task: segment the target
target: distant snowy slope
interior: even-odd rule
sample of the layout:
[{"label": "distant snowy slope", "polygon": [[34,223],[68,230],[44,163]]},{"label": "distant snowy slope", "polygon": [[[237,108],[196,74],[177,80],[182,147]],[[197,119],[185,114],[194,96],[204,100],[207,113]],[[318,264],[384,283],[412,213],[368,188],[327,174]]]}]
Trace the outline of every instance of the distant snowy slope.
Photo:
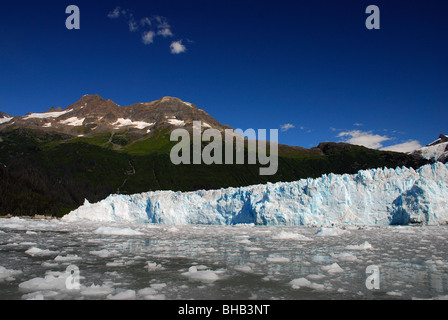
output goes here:
[{"label": "distant snowy slope", "polygon": [[13,116],[11,116],[2,112],[0,112],[0,124],[9,122],[10,121],[13,119]]},{"label": "distant snowy slope", "polygon": [[416,152],[420,154],[425,158],[430,160],[439,161],[445,163],[447,162],[448,156],[448,136],[446,135],[441,134],[439,138],[435,141],[428,145],[416,151]]},{"label": "distant snowy slope", "polygon": [[86,201],[84,205],[63,218],[64,221],[90,220],[95,221],[125,221],[142,223],[227,225],[243,223],[253,223],[259,225],[328,225],[345,223],[359,225],[374,225],[407,224],[415,222],[427,224],[448,223],[448,204],[446,198],[448,191],[448,167],[441,163],[435,163],[416,170],[406,168],[365,170],[353,175],[325,175],[317,179],[305,179],[294,182],[257,185],[247,187],[191,192],[158,191],[132,195],[112,195],[100,202],[92,204]]}]

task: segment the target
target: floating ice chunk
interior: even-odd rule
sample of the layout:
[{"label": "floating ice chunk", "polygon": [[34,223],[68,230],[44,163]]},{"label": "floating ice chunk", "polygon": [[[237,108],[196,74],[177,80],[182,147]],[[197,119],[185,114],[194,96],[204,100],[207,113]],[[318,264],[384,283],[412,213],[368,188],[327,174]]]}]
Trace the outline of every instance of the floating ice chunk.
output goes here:
[{"label": "floating ice chunk", "polygon": [[24,291],[27,292],[40,291],[47,290],[66,291],[67,289],[66,285],[66,281],[68,274],[63,273],[59,274],[52,272],[54,273],[48,274],[43,278],[37,277],[26,281],[19,284],[19,288]]},{"label": "floating ice chunk", "polygon": [[164,229],[169,232],[174,232],[172,233],[177,232],[180,230],[174,226],[171,226],[171,227]]},{"label": "floating ice chunk", "polygon": [[325,263],[329,261],[331,259],[328,256],[324,255],[317,254],[312,257],[312,261],[316,263]]},{"label": "floating ice chunk", "polygon": [[140,295],[145,296],[150,295],[154,295],[158,293],[155,289],[151,287],[146,287],[148,288],[141,289],[137,291],[137,294]]},{"label": "floating ice chunk", "polygon": [[396,229],[397,233],[404,234],[413,234],[415,233],[413,229],[408,227],[409,226],[397,226]]},{"label": "floating ice chunk", "polygon": [[445,263],[441,260],[434,260],[430,259],[423,262],[426,264],[431,265],[443,266],[444,264]]},{"label": "floating ice chunk", "polygon": [[152,288],[156,290],[160,290],[164,289],[167,285],[166,283],[153,283],[149,286]]},{"label": "floating ice chunk", "polygon": [[435,264],[440,267],[446,266],[446,263],[442,260],[437,260],[436,259]]},{"label": "floating ice chunk", "polygon": [[130,228],[107,227],[106,227],[100,227],[94,231],[95,234],[106,235],[142,235],[143,233]]},{"label": "floating ice chunk", "polygon": [[332,257],[340,261],[351,262],[359,261],[358,260],[358,258],[354,255],[350,253],[346,252],[342,252],[342,253],[335,254],[331,254]]},{"label": "floating ice chunk", "polygon": [[44,294],[43,293],[38,291],[39,292],[35,292],[23,295],[22,298],[22,299],[27,300],[45,300]]},{"label": "floating ice chunk", "polygon": [[54,258],[54,261],[61,262],[71,261],[82,260],[82,258],[77,255],[71,255],[69,254],[65,256],[61,255],[59,255]]},{"label": "floating ice chunk", "polygon": [[147,300],[166,300],[166,296],[163,294],[157,294],[151,295],[152,294],[144,296],[144,299]]},{"label": "floating ice chunk", "polygon": [[149,271],[147,272],[152,272],[156,271],[165,270],[165,268],[161,265],[154,262],[147,261],[147,266],[145,268]]},{"label": "floating ice chunk", "polygon": [[114,260],[116,261],[106,263],[106,266],[109,267],[124,267],[125,265],[124,261],[122,260]]},{"label": "floating ice chunk", "polygon": [[308,241],[312,241],[314,240],[310,238],[300,234],[290,232],[282,231],[281,232],[273,236],[272,239],[277,240],[289,240]]},{"label": "floating ice chunk", "polygon": [[290,281],[289,284],[291,285],[293,289],[299,289],[302,287],[309,287],[311,286],[311,282],[305,278],[300,278]]},{"label": "floating ice chunk", "polygon": [[143,299],[148,300],[165,300],[166,298],[164,294],[159,294],[155,289],[151,287],[152,288],[147,288],[141,289],[137,291],[137,295],[142,296],[143,296]]},{"label": "floating ice chunk", "polygon": [[38,244],[34,242],[23,242],[21,243],[20,244],[20,245],[27,246],[34,246]]},{"label": "floating ice chunk", "polygon": [[401,297],[402,295],[402,293],[397,291],[390,291],[385,293],[388,295],[391,296]]},{"label": "floating ice chunk", "polygon": [[216,272],[210,270],[198,271],[196,266],[193,266],[189,268],[188,272],[182,273],[182,275],[188,277],[190,280],[203,282],[206,283],[212,283],[218,280],[219,280],[219,278]]},{"label": "floating ice chunk", "polygon": [[109,300],[134,300],[136,297],[136,292],[133,290],[125,290],[127,291],[122,291],[114,295],[108,295],[107,298]]},{"label": "floating ice chunk", "polygon": [[337,263],[333,263],[333,264],[321,267],[322,270],[327,272],[331,274],[340,273],[344,272],[344,271]]},{"label": "floating ice chunk", "polygon": [[89,252],[90,254],[98,256],[102,258],[106,258],[117,255],[119,251],[113,250],[101,249],[103,250],[91,251]]},{"label": "floating ice chunk", "polygon": [[43,261],[45,262],[42,262],[41,266],[47,268],[53,268],[58,266],[60,265],[56,262],[57,263],[52,263],[47,261]]},{"label": "floating ice chunk", "polygon": [[436,300],[448,300],[448,295],[442,295],[434,297],[431,299]]},{"label": "floating ice chunk", "polygon": [[289,282],[289,285],[294,289],[308,288],[318,290],[324,290],[325,288],[325,286],[321,284],[319,284],[313,283],[305,278],[297,278],[299,279],[295,279]]},{"label": "floating ice chunk", "polygon": [[199,271],[200,270],[208,270],[209,268],[205,265],[197,265],[193,266]]},{"label": "floating ice chunk", "polygon": [[315,235],[324,237],[327,236],[338,236],[346,233],[350,231],[345,230],[335,227],[331,228],[327,227],[322,227],[317,231]]},{"label": "floating ice chunk", "polygon": [[6,269],[5,267],[1,266],[0,267],[0,282],[5,281],[11,281],[15,280],[14,276],[16,276],[22,274],[22,271],[18,270]]},{"label": "floating ice chunk", "polygon": [[271,255],[266,260],[267,262],[274,263],[289,263],[290,261],[290,259],[288,258],[279,256]]},{"label": "floating ice chunk", "polygon": [[365,242],[359,245],[350,245],[346,246],[346,249],[353,250],[366,250],[371,249],[373,248],[371,244],[369,242],[365,241]]},{"label": "floating ice chunk", "polygon": [[92,297],[93,296],[105,296],[111,294],[114,290],[115,289],[108,285],[97,285],[93,284],[90,286],[82,289],[80,293],[81,295],[86,296]]},{"label": "floating ice chunk", "polygon": [[25,253],[33,257],[40,257],[54,255],[56,255],[60,252],[56,251],[52,251],[48,249],[42,249],[35,247],[33,247],[25,251]]},{"label": "floating ice chunk", "polygon": [[322,274],[311,274],[306,276],[308,277],[306,278],[313,280],[319,280],[325,278],[326,276]]},{"label": "floating ice chunk", "polygon": [[234,269],[237,271],[245,273],[252,273],[254,272],[250,266],[246,265],[239,265],[234,267]]},{"label": "floating ice chunk", "polygon": [[245,247],[244,250],[246,251],[253,252],[260,251],[264,251],[264,249],[259,247],[255,247],[251,246],[252,247]]}]

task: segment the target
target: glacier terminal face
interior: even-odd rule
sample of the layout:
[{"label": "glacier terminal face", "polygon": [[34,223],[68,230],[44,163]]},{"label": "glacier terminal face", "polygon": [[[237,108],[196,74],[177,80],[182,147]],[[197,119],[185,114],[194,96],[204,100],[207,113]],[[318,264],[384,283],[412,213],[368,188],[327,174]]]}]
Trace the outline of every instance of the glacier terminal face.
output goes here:
[{"label": "glacier terminal face", "polygon": [[403,225],[418,223],[432,225],[448,223],[448,165],[438,162],[431,165],[424,166],[416,170],[403,167],[394,169],[383,168],[360,171],[353,175],[346,174],[342,175],[331,174],[315,179],[304,179],[293,182],[285,182],[226,189],[190,192],[157,191],[131,195],[112,195],[102,201],[92,204],[86,200],[82,206],[62,218],[65,222],[87,220],[91,221],[149,223],[178,225],[193,224],[218,225],[250,224],[261,225],[293,225],[314,226],[350,224],[355,225]]}]

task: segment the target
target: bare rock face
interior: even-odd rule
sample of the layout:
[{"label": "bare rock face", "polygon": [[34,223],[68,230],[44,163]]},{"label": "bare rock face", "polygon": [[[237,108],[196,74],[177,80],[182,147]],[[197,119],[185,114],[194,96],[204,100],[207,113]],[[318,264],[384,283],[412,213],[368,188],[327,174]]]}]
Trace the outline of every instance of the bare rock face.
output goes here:
[{"label": "bare rock face", "polygon": [[30,113],[24,116],[12,117],[0,112],[0,131],[8,129],[25,128],[61,133],[76,136],[85,136],[108,132],[118,132],[129,131],[135,134],[145,135],[160,129],[166,129],[171,130],[182,127],[191,130],[193,121],[201,121],[204,128],[214,128],[221,131],[232,128],[222,124],[195,105],[173,97],[165,97],[149,103],[138,103],[127,106],[120,106],[110,100],[105,99],[98,95],[85,95],[80,100],[64,109],[54,107],[43,113]]},{"label": "bare rock face", "polygon": [[6,118],[13,117],[3,112],[0,112],[0,119],[2,118]]}]

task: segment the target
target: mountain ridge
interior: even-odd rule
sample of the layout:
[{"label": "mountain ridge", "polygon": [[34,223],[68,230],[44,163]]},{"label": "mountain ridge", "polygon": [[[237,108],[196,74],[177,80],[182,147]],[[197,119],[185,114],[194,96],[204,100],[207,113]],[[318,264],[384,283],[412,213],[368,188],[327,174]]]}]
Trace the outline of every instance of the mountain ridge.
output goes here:
[{"label": "mountain ridge", "polygon": [[190,127],[193,120],[202,121],[206,127],[215,128],[221,130],[232,128],[222,124],[203,110],[192,104],[173,97],[166,97],[147,103],[136,103],[126,106],[120,106],[111,100],[107,100],[98,95],[85,95],[77,101],[64,109],[53,107],[43,113],[29,113],[24,116],[17,116],[1,126],[0,130],[9,130],[23,127],[37,130],[61,132],[76,136],[108,132],[129,129],[138,134],[147,134],[151,131],[165,128],[171,130],[176,127]]}]

